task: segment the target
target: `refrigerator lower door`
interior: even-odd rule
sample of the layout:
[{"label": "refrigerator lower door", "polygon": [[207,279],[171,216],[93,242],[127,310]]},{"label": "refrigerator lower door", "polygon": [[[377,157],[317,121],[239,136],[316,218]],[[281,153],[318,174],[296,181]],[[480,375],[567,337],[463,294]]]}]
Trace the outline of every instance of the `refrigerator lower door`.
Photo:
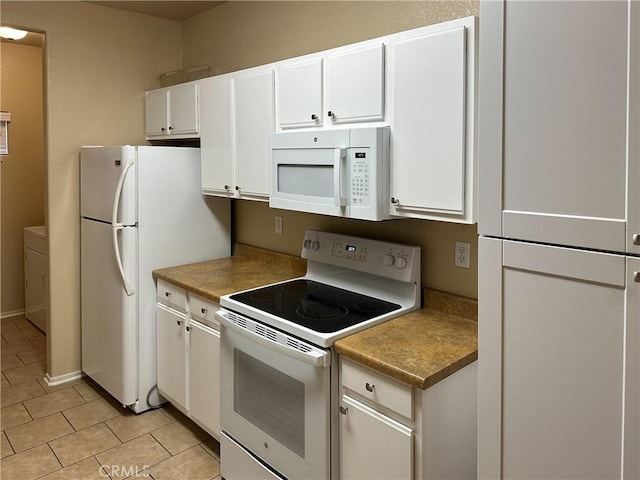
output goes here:
[{"label": "refrigerator lower door", "polygon": [[[137,295],[128,295],[124,287],[114,252],[112,228],[109,224],[81,219],[81,301],[82,335],[82,370],[124,405],[131,405],[138,399],[137,336]],[[123,268],[129,279],[136,279],[136,248],[137,232],[135,228],[125,228],[118,231],[118,240]]]}]

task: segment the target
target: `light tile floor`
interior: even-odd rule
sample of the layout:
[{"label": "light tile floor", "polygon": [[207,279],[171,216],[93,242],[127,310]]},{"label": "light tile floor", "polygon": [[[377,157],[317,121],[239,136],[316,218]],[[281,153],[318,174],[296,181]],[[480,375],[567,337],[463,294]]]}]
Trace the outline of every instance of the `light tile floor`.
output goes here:
[{"label": "light tile floor", "polygon": [[90,379],[83,379],[49,388],[44,380],[46,365],[46,340],[44,334],[21,315],[0,320],[1,384],[0,409],[0,480],[62,479],[101,479],[148,478],[156,480],[203,479],[220,479],[219,443],[171,405],[137,415],[119,405],[113,398]]}]

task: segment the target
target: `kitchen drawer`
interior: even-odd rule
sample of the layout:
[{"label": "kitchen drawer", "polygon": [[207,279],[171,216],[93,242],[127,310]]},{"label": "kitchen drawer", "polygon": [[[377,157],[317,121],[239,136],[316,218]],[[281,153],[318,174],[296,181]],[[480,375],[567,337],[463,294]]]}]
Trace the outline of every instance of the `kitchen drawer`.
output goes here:
[{"label": "kitchen drawer", "polygon": [[219,322],[215,318],[215,312],[220,308],[219,304],[211,300],[206,299],[200,296],[190,293],[189,296],[189,302],[190,316],[206,325],[218,330],[220,329]]},{"label": "kitchen drawer", "polygon": [[170,306],[183,312],[186,312],[187,303],[185,290],[172,284],[159,279],[157,283],[157,289],[158,301],[166,305]]},{"label": "kitchen drawer", "polygon": [[413,419],[412,387],[397,381],[385,375],[363,366],[351,362],[343,358],[341,362],[341,382],[344,388],[348,389],[362,397],[368,399],[401,415],[409,419]]}]

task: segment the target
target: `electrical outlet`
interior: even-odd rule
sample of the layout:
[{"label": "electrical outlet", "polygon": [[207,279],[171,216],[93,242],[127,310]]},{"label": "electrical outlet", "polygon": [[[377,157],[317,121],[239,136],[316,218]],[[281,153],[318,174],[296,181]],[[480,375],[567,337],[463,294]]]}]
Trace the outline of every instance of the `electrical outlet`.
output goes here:
[{"label": "electrical outlet", "polygon": [[283,220],[281,216],[275,216],[275,233],[278,234],[282,234],[283,232]]},{"label": "electrical outlet", "polygon": [[455,241],[455,254],[454,265],[458,267],[469,268],[470,254],[470,244],[465,242]]}]

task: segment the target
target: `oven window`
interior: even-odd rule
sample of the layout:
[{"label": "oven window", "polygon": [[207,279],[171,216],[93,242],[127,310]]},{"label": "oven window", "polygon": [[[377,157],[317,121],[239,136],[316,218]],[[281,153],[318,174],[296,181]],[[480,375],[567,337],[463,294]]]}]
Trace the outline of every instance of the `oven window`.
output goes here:
[{"label": "oven window", "polygon": [[332,198],[334,194],[333,191],[333,181],[334,169],[333,165],[309,165],[287,164],[279,164],[277,167],[277,191],[281,193],[309,196]]},{"label": "oven window", "polygon": [[304,417],[305,399],[305,384],[235,348],[234,353],[234,411],[304,459],[305,452],[305,421]]}]

